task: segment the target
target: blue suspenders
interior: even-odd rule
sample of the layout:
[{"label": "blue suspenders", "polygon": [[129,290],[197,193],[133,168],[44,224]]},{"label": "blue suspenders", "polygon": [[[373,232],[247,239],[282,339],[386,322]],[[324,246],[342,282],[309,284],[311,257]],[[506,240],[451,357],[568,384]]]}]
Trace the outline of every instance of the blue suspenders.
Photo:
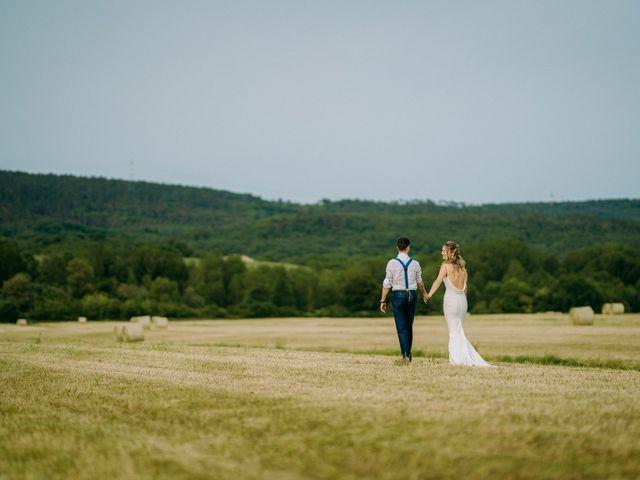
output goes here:
[{"label": "blue suspenders", "polygon": [[408,291],[409,287],[408,272],[408,268],[412,261],[410,257],[406,264],[403,263],[399,258],[395,258],[402,266],[404,270],[405,283],[405,287]]}]

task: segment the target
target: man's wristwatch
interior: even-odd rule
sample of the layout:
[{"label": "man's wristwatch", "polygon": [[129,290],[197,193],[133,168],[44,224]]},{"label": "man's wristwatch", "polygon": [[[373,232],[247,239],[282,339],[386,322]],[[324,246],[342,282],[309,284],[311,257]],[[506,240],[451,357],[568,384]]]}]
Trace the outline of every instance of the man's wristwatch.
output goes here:
[{"label": "man's wristwatch", "polygon": [[387,303],[386,300],[381,300],[380,303],[382,304],[386,304]]}]

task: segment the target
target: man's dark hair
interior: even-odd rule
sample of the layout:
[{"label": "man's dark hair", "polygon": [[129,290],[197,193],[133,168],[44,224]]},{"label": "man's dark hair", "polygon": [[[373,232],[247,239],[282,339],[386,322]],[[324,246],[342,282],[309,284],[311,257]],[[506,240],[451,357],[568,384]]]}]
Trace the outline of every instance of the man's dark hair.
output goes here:
[{"label": "man's dark hair", "polygon": [[397,248],[402,251],[406,250],[410,245],[410,240],[406,237],[400,237],[397,241]]}]

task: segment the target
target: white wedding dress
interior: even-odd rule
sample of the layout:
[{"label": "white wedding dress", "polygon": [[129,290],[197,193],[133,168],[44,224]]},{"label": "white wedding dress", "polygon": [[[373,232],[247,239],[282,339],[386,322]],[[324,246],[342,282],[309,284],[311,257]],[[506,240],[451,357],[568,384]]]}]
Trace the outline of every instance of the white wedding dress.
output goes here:
[{"label": "white wedding dress", "polygon": [[444,279],[446,290],[444,297],[444,313],[449,333],[449,363],[452,365],[460,365],[484,367],[493,367],[483,359],[466,338],[463,327],[463,323],[468,306],[464,289],[466,282],[462,290],[458,289],[446,276]]}]

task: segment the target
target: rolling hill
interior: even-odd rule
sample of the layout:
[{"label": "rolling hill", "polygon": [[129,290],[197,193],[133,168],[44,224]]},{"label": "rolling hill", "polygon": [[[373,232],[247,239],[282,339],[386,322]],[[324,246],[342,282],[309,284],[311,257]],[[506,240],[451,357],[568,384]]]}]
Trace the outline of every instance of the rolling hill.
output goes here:
[{"label": "rolling hill", "polygon": [[61,175],[0,171],[0,235],[26,242],[35,250],[54,250],[86,240],[99,239],[127,240],[134,239],[155,242],[174,241],[197,256],[209,250],[223,254],[242,253],[258,258],[305,263],[310,259],[337,259],[354,256],[382,255],[393,251],[394,240],[400,235],[410,236],[416,248],[426,252],[436,251],[445,240],[452,239],[467,247],[496,239],[515,239],[558,255],[576,248],[610,242],[640,247],[640,199],[597,200],[573,202],[472,205],[435,203],[430,201],[382,202],[355,200],[323,201],[313,205],[304,205],[281,201],[268,201],[255,196],[205,188]]}]

